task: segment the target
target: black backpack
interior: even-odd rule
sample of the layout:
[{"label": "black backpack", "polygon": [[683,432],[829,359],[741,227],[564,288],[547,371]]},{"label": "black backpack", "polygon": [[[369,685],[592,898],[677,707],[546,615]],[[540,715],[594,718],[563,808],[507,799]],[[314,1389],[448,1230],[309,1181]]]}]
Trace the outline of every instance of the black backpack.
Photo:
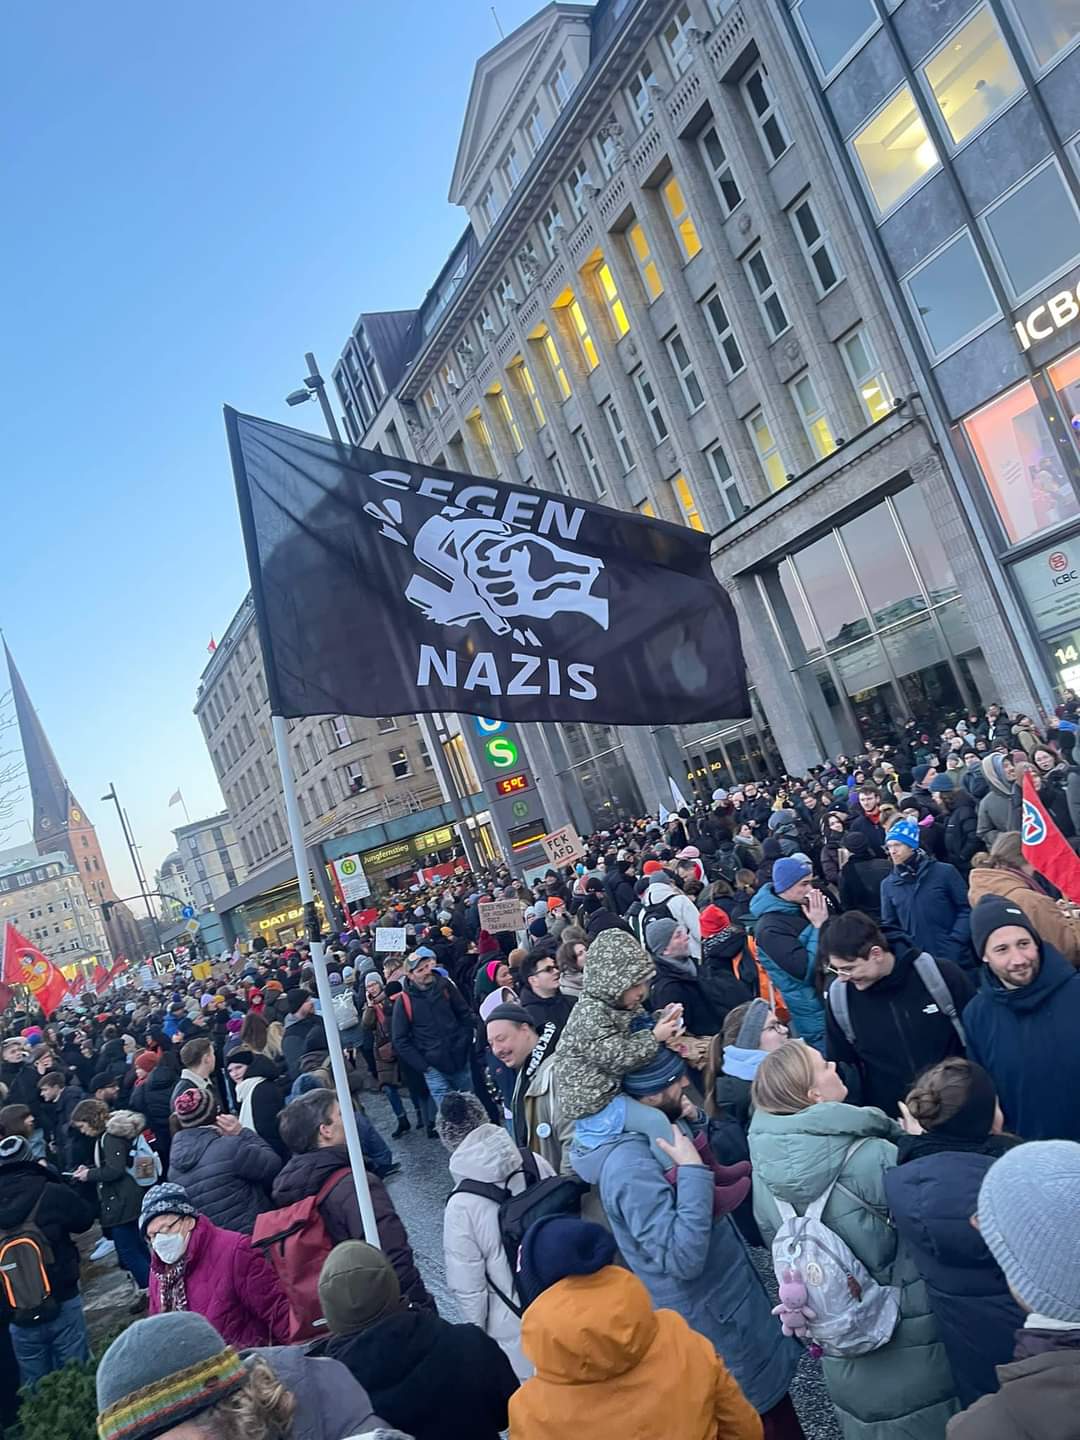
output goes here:
[{"label": "black backpack", "polygon": [[0,1230],[0,1322],[21,1325],[35,1324],[55,1318],[60,1308],[53,1294],[48,1268],[54,1261],[52,1247],[37,1224],[37,1213],[45,1192],[44,1188],[24,1221]]},{"label": "black backpack", "polygon": [[[459,1182],[452,1194],[474,1194],[491,1200],[499,1205],[499,1231],[512,1274],[517,1278],[520,1249],[526,1231],[537,1221],[551,1215],[579,1217],[584,1186],[571,1177],[557,1175],[541,1179],[534,1154],[526,1147],[519,1147],[522,1163],[520,1171],[525,1177],[526,1188],[515,1194],[504,1186],[466,1179]],[[487,1284],[503,1303],[519,1318],[524,1314],[524,1305],[507,1295],[487,1276]],[[526,1304],[533,1297],[521,1296]]]}]

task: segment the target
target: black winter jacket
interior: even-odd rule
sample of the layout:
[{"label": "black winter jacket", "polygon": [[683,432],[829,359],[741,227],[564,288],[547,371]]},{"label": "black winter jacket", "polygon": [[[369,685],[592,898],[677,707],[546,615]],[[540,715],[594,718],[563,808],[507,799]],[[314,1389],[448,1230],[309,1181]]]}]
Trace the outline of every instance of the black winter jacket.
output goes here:
[{"label": "black winter jacket", "polygon": [[1023,1327],[1023,1314],[1009,1292],[1005,1278],[970,1217],[976,1213],[980,1184],[993,1162],[1016,1142],[992,1134],[979,1150],[965,1143],[965,1149],[952,1149],[950,1141],[931,1132],[922,1136],[903,1136],[898,1144],[897,1166],[884,1171],[885,1189],[893,1222],[926,1283],[930,1304],[949,1358],[961,1405],[965,1409],[981,1396],[998,1391],[995,1368],[1012,1360],[1015,1331]]},{"label": "black winter jacket", "polygon": [[271,1185],[281,1168],[281,1159],[267,1143],[252,1131],[241,1129],[237,1135],[222,1135],[215,1126],[201,1126],[179,1131],[172,1139],[168,1180],[184,1186],[193,1204],[214,1223],[223,1228],[250,1234],[257,1215],[274,1208],[269,1196]]},{"label": "black winter jacket", "polygon": [[[274,1181],[273,1198],[275,1207],[285,1207],[316,1193],[337,1170],[343,1172],[340,1180],[329,1193],[320,1208],[326,1227],[335,1246],[346,1240],[363,1240],[365,1236],[347,1152],[345,1146],[331,1146],[293,1156]],[[367,1167],[367,1176],[381,1248],[391,1262],[398,1277],[403,1298],[409,1303],[435,1313],[435,1302],[427,1291],[417,1268],[406,1230],[382,1181]]]},{"label": "black winter jacket", "polygon": [[422,1074],[428,1067],[449,1075],[467,1066],[474,1028],[472,1014],[458,988],[436,973],[432,984],[425,990],[406,978],[402,995],[393,1008],[392,1035],[394,1048],[400,1059]]},{"label": "black winter jacket", "polygon": [[944,827],[944,845],[948,861],[956,867],[965,879],[969,875],[971,858],[984,846],[977,833],[977,807],[975,801],[966,791],[958,789]]},{"label": "black winter jacket", "polygon": [[508,1424],[508,1401],[520,1384],[504,1351],[480,1327],[470,1324],[452,1324],[424,1311],[408,1309],[388,1317],[360,1333],[335,1336],[318,1343],[310,1352],[342,1361],[368,1393],[375,1409],[387,1422],[419,1440],[496,1440]]},{"label": "black winter jacket", "polygon": [[[755,997],[758,992],[758,976],[756,964],[748,944],[746,931],[735,924],[703,939],[701,960],[698,973],[699,984],[713,1011],[720,1018],[721,1026],[729,1011]],[[730,902],[726,902],[724,909],[731,913]]]},{"label": "black winter jacket", "polygon": [[556,1025],[555,1036],[547,1052],[552,1052],[576,1002],[576,997],[560,992],[549,999],[538,998],[527,985],[522,987],[521,1005],[530,1017],[538,1034],[542,1032],[549,1021]]},{"label": "black winter jacket", "polygon": [[713,1006],[710,996],[697,975],[690,975],[671,965],[663,958],[656,959],[656,973],[650,991],[650,1008],[660,1010],[673,1003],[682,1004],[685,1032],[696,1037],[707,1037],[718,1033],[723,1024],[723,1015]]},{"label": "black winter jacket", "polygon": [[881,902],[880,893],[881,883],[893,870],[889,860],[883,857],[858,857],[852,856],[840,871],[839,894],[841,905],[845,911],[860,910],[879,922],[881,917]]},{"label": "black winter jacket", "polygon": [[318,1022],[318,1017],[313,1014],[302,1019],[291,1016],[285,1021],[282,1039],[282,1054],[290,1081],[294,1081],[300,1073],[300,1064],[307,1047],[307,1043],[311,1030]]},{"label": "black winter jacket", "polygon": [[102,1225],[107,1227],[130,1224],[139,1217],[144,1192],[128,1172],[132,1148],[143,1127],[144,1117],[135,1111],[119,1110],[110,1114],[106,1123],[106,1131],[100,1136],[95,1147],[95,1164],[89,1168],[87,1182],[97,1185]]},{"label": "black winter jacket", "polygon": [[53,1250],[53,1263],[46,1267],[51,1288],[56,1299],[61,1302],[74,1298],[78,1294],[80,1259],[78,1250],[71,1236],[89,1229],[96,1217],[96,1209],[92,1201],[84,1199],[55,1171],[32,1161],[0,1165],[0,1229],[8,1229],[24,1222],[40,1197],[41,1202],[35,1220]]}]

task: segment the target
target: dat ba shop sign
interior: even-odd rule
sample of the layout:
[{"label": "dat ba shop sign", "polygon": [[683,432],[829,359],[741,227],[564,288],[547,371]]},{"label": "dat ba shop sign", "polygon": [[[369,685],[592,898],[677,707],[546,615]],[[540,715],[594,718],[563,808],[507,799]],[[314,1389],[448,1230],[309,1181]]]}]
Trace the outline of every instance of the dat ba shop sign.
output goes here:
[{"label": "dat ba shop sign", "polygon": [[1080,542],[1075,540],[1047,548],[1018,562],[1012,567],[1015,580],[1024,596],[1037,627],[1041,633],[1056,632],[1066,627],[1080,627]]},{"label": "dat ba shop sign", "polygon": [[1028,351],[1033,343],[1050,338],[1057,331],[1080,319],[1080,283],[1073,288],[1063,289],[1035,307],[1024,317],[1013,323],[1022,350]]}]

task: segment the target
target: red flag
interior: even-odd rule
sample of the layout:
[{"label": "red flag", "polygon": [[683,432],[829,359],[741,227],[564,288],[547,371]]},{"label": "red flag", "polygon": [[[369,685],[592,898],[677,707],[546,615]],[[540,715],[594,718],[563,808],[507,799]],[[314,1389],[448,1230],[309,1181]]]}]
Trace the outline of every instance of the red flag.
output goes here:
[{"label": "red flag", "polygon": [[95,966],[93,974],[91,978],[91,983],[96,993],[100,995],[107,986],[110,979],[110,973],[98,962]]},{"label": "red flag", "polygon": [[1021,831],[1023,855],[1033,867],[1060,890],[1065,898],[1080,902],[1080,858],[1069,844],[1039,799],[1029,770],[1024,775]]},{"label": "red flag", "polygon": [[9,985],[22,985],[29,988],[33,1001],[49,1016],[61,1005],[68,985],[61,973],[34,944],[28,941],[8,921],[5,934],[2,980]]},{"label": "red flag", "polygon": [[207,648],[208,653],[212,654],[216,651],[217,645],[216,640],[211,635]]}]

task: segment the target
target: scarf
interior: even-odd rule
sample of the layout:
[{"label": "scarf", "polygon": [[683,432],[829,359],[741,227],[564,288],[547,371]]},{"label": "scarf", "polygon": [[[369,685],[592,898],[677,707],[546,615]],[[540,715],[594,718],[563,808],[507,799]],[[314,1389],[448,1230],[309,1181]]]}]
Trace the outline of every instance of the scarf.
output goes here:
[{"label": "scarf", "polygon": [[186,1293],[185,1276],[186,1254],[172,1266],[160,1266],[159,1272],[160,1280],[161,1314],[176,1311],[186,1311],[188,1307]]},{"label": "scarf", "polygon": [[724,1049],[721,1070],[724,1074],[747,1081],[752,1081],[767,1052],[760,1049],[745,1049],[732,1045],[726,1045]]},{"label": "scarf", "polygon": [[997,1159],[1020,1142],[1015,1136],[986,1134],[981,1137],[964,1137],[944,1133],[940,1128],[920,1135],[902,1135],[897,1141],[897,1165],[931,1155],[957,1152],[983,1154]]},{"label": "scarf", "polygon": [[240,1081],[236,1088],[237,1097],[240,1102],[239,1121],[242,1127],[255,1131],[252,1110],[252,1100],[254,1091],[265,1077],[261,1076],[249,1076]]},{"label": "scarf", "polygon": [[678,977],[687,979],[696,980],[698,972],[697,964],[693,957],[689,955],[676,957],[665,955],[659,958],[657,968],[666,968]]}]

